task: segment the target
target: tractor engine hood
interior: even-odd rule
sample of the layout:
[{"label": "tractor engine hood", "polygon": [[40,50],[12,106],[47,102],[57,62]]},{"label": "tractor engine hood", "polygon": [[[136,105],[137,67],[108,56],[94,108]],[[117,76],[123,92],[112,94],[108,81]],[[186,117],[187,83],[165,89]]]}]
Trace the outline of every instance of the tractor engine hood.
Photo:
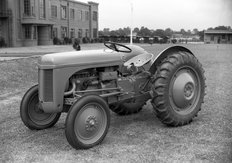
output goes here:
[{"label": "tractor engine hood", "polygon": [[82,66],[95,65],[95,66],[107,64],[112,65],[119,65],[122,61],[120,53],[112,51],[113,50],[88,50],[84,51],[77,51],[67,52],[48,54],[40,57],[38,64],[39,69],[52,69],[69,67],[78,66]]}]

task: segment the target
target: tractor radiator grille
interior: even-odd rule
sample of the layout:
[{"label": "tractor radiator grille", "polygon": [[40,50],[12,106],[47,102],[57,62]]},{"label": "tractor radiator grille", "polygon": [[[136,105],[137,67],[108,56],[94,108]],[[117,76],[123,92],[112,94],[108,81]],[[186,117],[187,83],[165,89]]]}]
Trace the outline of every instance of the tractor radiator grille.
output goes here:
[{"label": "tractor radiator grille", "polygon": [[40,77],[43,79],[39,81],[43,83],[40,83],[41,88],[42,86],[41,92],[42,90],[41,94],[42,92],[44,102],[52,102],[53,100],[53,70],[48,69],[50,70],[39,70],[43,72],[41,74],[40,72]]}]

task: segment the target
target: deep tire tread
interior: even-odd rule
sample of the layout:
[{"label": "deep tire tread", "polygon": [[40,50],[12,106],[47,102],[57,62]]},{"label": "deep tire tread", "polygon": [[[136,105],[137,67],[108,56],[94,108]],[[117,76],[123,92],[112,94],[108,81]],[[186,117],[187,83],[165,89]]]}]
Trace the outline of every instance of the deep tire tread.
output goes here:
[{"label": "deep tire tread", "polygon": [[[187,52],[180,51],[176,51],[171,54],[162,61],[161,62],[157,67],[157,71],[154,75],[152,82],[153,86],[152,86],[153,91],[156,96],[151,100],[152,104],[154,107],[157,117],[165,124],[169,126],[180,126],[185,125],[190,123],[194,117],[196,117],[198,113],[201,109],[201,104],[204,102],[205,88],[206,87],[205,82],[204,69],[203,71],[202,65],[195,56]],[[169,96],[165,92],[165,88],[167,88],[169,83],[170,78],[169,76],[175,69],[175,67],[184,64],[191,64],[192,67],[199,70],[201,78],[202,89],[199,102],[195,111],[194,110],[194,115],[186,119],[182,119],[175,115],[174,114],[171,110],[169,105],[168,105],[166,97]]]},{"label": "deep tire tread", "polygon": [[[126,115],[135,114],[141,111],[144,104],[145,104],[144,102],[140,102],[140,103],[134,105],[133,107],[125,105],[124,103],[120,104],[112,105],[110,107],[111,110],[117,114],[122,116]],[[129,102],[128,104],[130,104]],[[133,103],[132,104],[133,106]]]}]

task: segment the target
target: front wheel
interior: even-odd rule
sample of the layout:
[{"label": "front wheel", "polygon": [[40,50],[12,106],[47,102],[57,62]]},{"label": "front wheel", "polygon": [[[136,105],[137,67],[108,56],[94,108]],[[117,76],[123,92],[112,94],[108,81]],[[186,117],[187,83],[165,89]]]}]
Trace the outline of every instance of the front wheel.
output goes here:
[{"label": "front wheel", "polygon": [[110,123],[110,115],[109,108],[107,104],[104,99],[103,100],[100,96],[94,95],[87,95],[85,96],[84,96],[74,103],[70,109],[66,118],[66,127],[65,132],[67,140],[71,146],[75,148],[76,149],[87,149],[92,147],[102,142],[107,133]]},{"label": "front wheel", "polygon": [[153,87],[153,91],[155,96],[152,101],[151,101],[157,113],[157,117],[165,124],[172,126],[179,126],[187,124],[191,122],[193,118],[197,115],[201,108],[203,101],[205,93],[205,82],[204,71],[201,65],[198,61],[195,56],[187,52],[177,52],[170,55],[160,63],[161,64],[157,67],[157,71],[154,76]]},{"label": "front wheel", "polygon": [[25,94],[21,102],[20,109],[20,115],[23,122],[29,129],[35,129],[39,130],[49,128],[55,125],[57,121],[58,121],[61,114],[62,113],[45,113],[39,106],[38,87],[38,85],[34,85],[36,86],[31,87]]}]

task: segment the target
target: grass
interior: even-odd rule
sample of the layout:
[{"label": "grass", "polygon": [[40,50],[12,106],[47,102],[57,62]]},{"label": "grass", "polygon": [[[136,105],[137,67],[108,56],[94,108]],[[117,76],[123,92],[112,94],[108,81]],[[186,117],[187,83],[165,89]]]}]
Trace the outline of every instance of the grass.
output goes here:
[{"label": "grass", "polygon": [[[196,56],[203,65],[205,72],[207,88],[204,104],[201,111],[191,124],[185,126],[174,128],[168,127],[162,124],[155,116],[151,105],[148,103],[139,114],[128,116],[116,116],[113,112],[111,115],[111,125],[108,133],[102,144],[88,150],[76,150],[71,147],[66,140],[64,133],[64,125],[66,114],[63,114],[60,120],[53,128],[40,131],[31,131],[24,126],[19,115],[19,105],[22,97],[26,90],[37,82],[37,70],[36,66],[37,58],[22,59],[12,61],[0,62],[0,71],[1,75],[0,82],[0,155],[0,162],[140,162],[220,162],[224,163],[228,162],[232,162],[232,114],[231,109],[232,103],[231,99],[232,81],[232,47],[229,45],[188,45],[187,43],[186,47],[193,51]],[[169,45],[141,45],[148,51],[157,54],[162,50]]]}]

